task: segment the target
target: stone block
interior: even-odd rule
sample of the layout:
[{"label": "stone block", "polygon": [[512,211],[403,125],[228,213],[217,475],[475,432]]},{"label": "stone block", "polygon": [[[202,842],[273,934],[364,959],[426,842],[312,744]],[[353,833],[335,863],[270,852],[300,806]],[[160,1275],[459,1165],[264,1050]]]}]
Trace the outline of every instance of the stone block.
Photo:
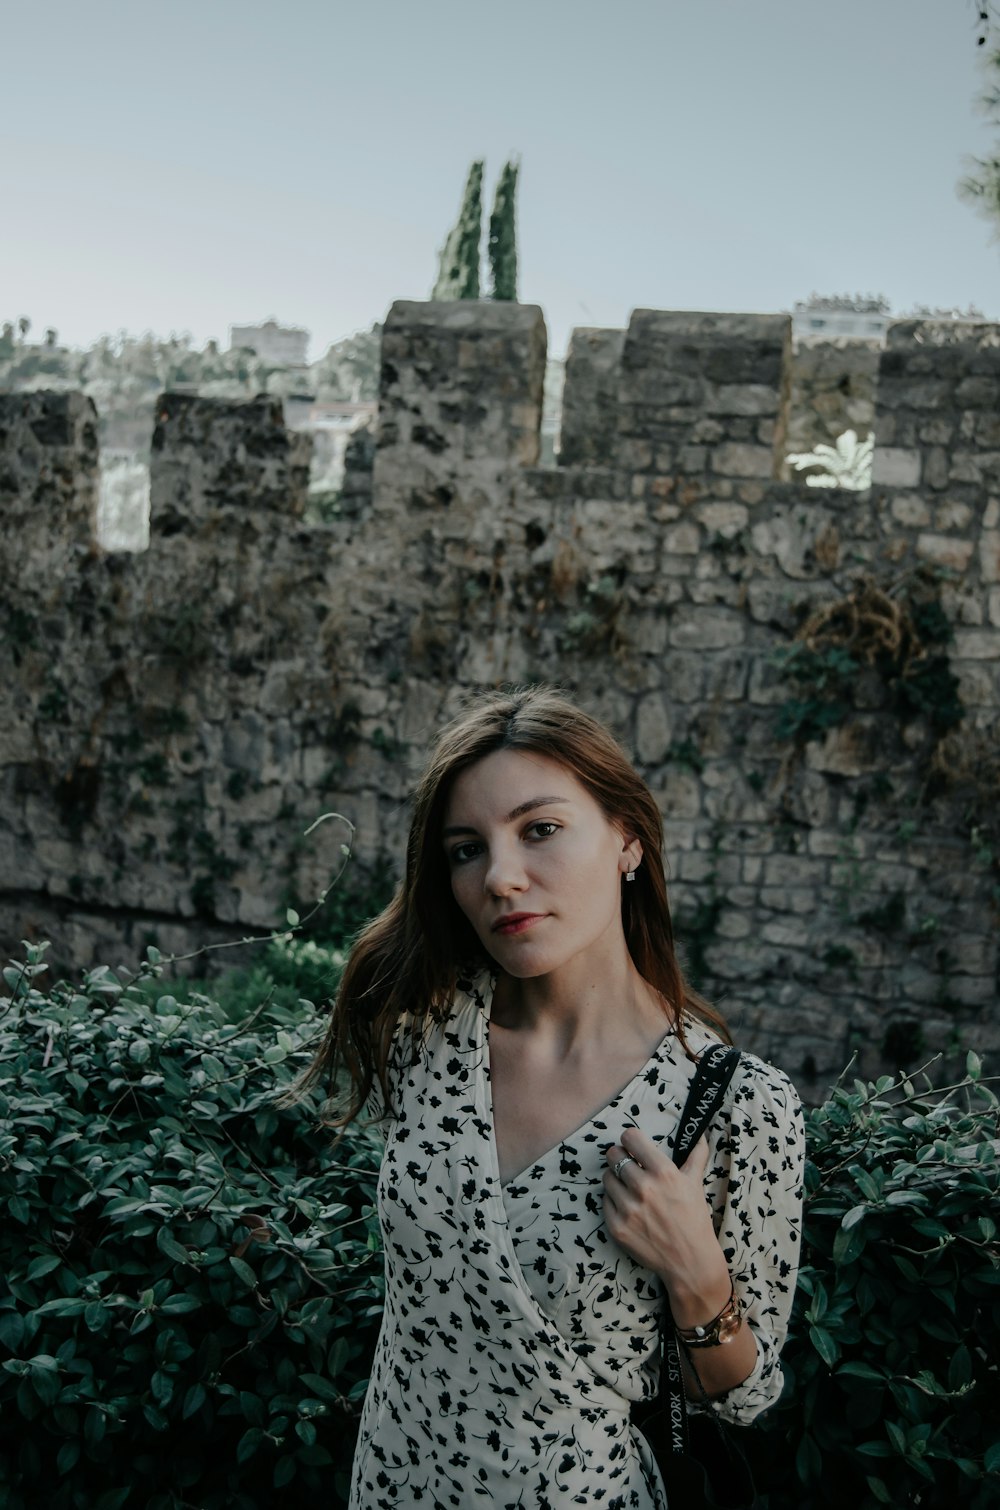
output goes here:
[{"label": "stone block", "polygon": [[[672,702],[683,704],[695,703],[701,696],[704,680],[704,662],[700,655],[672,650],[668,655],[664,669],[664,684],[666,694]],[[669,633],[671,620],[665,620]]]},{"label": "stone block", "polygon": [[636,713],[636,753],[639,760],[647,765],[657,764],[664,760],[671,743],[673,728],[662,694],[656,693],[645,697],[639,702]]},{"label": "stone block", "polygon": [[665,554],[672,555],[693,556],[699,553],[702,539],[701,532],[697,524],[686,520],[666,529],[663,533],[663,549]]},{"label": "stone block", "polygon": [[972,557],[974,547],[972,542],[952,536],[926,534],[922,534],[917,538],[916,548],[917,556],[936,565],[962,572],[966,570]]},{"label": "stone block", "polygon": [[872,484],[910,488],[918,486],[920,482],[920,456],[918,452],[890,447],[880,447],[876,445],[873,457]]},{"label": "stone block", "polygon": [[802,949],[806,942],[802,923],[775,922],[765,922],[759,930],[759,937],[766,943],[797,952]]},{"label": "stone block", "polygon": [[902,525],[919,528],[929,526],[931,522],[931,514],[929,506],[920,494],[898,494],[891,499],[890,508],[892,518]]},{"label": "stone block", "polygon": [[726,540],[734,539],[749,523],[749,511],[745,505],[738,503],[727,503],[707,502],[696,505],[695,516],[709,534],[718,536]]},{"label": "stone block", "polygon": [[995,660],[1000,658],[1000,634],[995,633],[990,629],[964,629],[960,628],[955,631],[953,649],[954,659],[983,660]]},{"label": "stone block", "polygon": [[787,888],[762,886],[758,892],[761,905],[778,914],[788,914],[804,916],[814,914],[817,907],[817,895],[810,889],[795,890]]},{"label": "stone block", "polygon": [[764,861],[764,883],[769,886],[805,888],[813,891],[826,885],[829,869],[822,859],[800,856],[773,854]]},{"label": "stone block", "polygon": [[983,377],[966,377],[955,388],[954,399],[958,406],[964,408],[1000,410],[1000,382],[993,378]]},{"label": "stone block", "polygon": [[741,911],[724,909],[719,915],[716,921],[716,932],[719,937],[731,940],[736,940],[748,937],[752,930],[751,920]]},{"label": "stone block", "polygon": [[778,411],[780,395],[776,387],[760,384],[723,383],[706,394],[705,413],[716,415],[749,416],[772,416]]},{"label": "stone block", "polygon": [[876,723],[855,720],[829,731],[823,740],[810,743],[806,753],[806,763],[811,770],[839,776],[855,777],[880,768],[883,754]]},{"label": "stone block", "polygon": [[659,806],[665,817],[672,820],[697,818],[701,810],[701,789],[696,776],[691,772],[681,769],[670,769],[661,778],[655,795]]},{"label": "stone block", "polygon": [[974,515],[969,505],[958,500],[947,500],[936,506],[934,513],[934,528],[939,531],[967,531],[972,523]]},{"label": "stone block", "polygon": [[984,530],[980,537],[978,551],[980,574],[985,583],[1000,583],[1000,531],[993,529]]},{"label": "stone block", "polygon": [[714,448],[711,457],[711,471],[724,476],[743,478],[772,478],[775,470],[774,452],[770,447],[734,442],[725,442]]},{"label": "stone block", "polygon": [[746,637],[745,623],[742,617],[726,609],[694,608],[684,618],[671,621],[669,639],[672,647],[678,649],[716,650],[728,648],[742,644]]}]

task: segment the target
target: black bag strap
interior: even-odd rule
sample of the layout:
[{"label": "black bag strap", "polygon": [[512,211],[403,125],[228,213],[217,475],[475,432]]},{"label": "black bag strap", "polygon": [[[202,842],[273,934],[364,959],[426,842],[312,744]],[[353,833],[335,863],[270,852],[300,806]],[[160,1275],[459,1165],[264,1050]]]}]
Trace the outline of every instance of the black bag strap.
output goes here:
[{"label": "black bag strap", "polygon": [[673,1151],[673,1159],[678,1168],[683,1165],[694,1145],[703,1134],[722,1101],[740,1061],[741,1053],[737,1048],[718,1043],[711,1045],[699,1055],[696,1069],[681,1116]]},{"label": "black bag strap", "polygon": [[[741,1059],[739,1049],[719,1043],[706,1048],[698,1058],[697,1066],[679,1122],[673,1150],[674,1163],[680,1168],[720,1107]],[[666,1306],[661,1326],[662,1353],[658,1405],[665,1413],[669,1426],[670,1451],[674,1454],[687,1454],[689,1447],[686,1400],[680,1354],[668,1305]]]}]

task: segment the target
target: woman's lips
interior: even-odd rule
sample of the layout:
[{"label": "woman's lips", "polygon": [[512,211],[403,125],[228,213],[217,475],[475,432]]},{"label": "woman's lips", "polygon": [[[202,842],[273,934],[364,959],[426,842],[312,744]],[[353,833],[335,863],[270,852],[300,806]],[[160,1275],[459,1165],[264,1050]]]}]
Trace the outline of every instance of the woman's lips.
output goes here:
[{"label": "woman's lips", "polygon": [[520,913],[507,916],[497,921],[493,926],[492,932],[508,936],[516,935],[525,931],[543,918],[545,914],[535,914]]}]

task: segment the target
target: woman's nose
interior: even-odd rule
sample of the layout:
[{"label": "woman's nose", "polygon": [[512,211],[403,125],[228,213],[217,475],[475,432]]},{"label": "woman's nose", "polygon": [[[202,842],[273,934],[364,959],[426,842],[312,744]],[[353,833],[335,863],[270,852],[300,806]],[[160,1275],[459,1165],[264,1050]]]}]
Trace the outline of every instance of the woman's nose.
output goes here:
[{"label": "woman's nose", "polygon": [[496,850],[492,853],[485,877],[485,888],[491,896],[502,897],[523,889],[527,883],[523,865],[513,850],[505,846]]}]

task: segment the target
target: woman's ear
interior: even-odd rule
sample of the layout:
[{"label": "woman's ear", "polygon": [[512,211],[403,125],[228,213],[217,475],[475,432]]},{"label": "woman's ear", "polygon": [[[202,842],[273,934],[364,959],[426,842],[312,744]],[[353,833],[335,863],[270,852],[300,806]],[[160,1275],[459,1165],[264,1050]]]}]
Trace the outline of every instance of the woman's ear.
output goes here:
[{"label": "woman's ear", "polygon": [[624,840],[619,862],[620,868],[624,875],[633,872],[640,866],[643,854],[642,842],[635,836],[623,835]]}]

